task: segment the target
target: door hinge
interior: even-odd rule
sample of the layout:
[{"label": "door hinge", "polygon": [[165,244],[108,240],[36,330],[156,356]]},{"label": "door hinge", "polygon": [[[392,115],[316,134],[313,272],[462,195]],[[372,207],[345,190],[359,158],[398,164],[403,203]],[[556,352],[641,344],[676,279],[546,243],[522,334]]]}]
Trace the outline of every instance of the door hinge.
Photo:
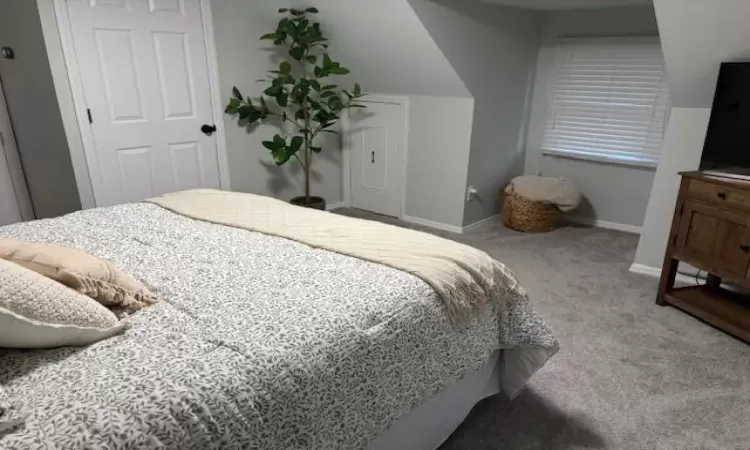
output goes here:
[{"label": "door hinge", "polygon": [[89,123],[90,124],[94,123],[93,122],[92,114],[90,109],[87,108],[87,115]]}]

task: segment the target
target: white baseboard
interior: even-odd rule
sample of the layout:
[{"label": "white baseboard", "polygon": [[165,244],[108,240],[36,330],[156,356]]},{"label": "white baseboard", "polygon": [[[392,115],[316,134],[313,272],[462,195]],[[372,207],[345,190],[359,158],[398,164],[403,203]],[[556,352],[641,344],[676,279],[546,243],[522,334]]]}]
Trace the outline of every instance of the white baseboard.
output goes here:
[{"label": "white baseboard", "polygon": [[576,216],[566,216],[570,221],[578,224],[621,231],[638,234],[641,234],[642,230],[641,226],[611,222],[584,217]]},{"label": "white baseboard", "polygon": [[326,209],[328,211],[334,210],[336,209],[348,207],[344,201],[339,201],[341,202],[338,202],[327,204]]},{"label": "white baseboard", "polygon": [[463,227],[462,229],[462,233],[466,233],[479,230],[493,223],[498,223],[500,220],[500,215],[499,214],[483,219],[474,223]]},{"label": "white baseboard", "polygon": [[429,220],[416,217],[408,216],[405,215],[401,217],[403,221],[436,229],[460,234],[464,231],[462,227],[446,224]]},{"label": "white baseboard", "polygon": [[[662,269],[641,264],[635,263],[630,266],[630,273],[631,272],[656,278],[660,278],[661,276]],[[677,273],[676,278],[676,283],[677,287],[692,286],[696,284],[694,276],[686,275],[687,274]]]}]

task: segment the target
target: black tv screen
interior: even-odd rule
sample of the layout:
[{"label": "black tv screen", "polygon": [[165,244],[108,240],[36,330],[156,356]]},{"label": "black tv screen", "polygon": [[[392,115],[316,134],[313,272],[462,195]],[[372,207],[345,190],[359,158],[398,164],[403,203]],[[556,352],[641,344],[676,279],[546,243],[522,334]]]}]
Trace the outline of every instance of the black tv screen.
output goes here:
[{"label": "black tv screen", "polygon": [[750,62],[721,63],[716,91],[701,163],[701,169],[744,168],[750,168]]}]

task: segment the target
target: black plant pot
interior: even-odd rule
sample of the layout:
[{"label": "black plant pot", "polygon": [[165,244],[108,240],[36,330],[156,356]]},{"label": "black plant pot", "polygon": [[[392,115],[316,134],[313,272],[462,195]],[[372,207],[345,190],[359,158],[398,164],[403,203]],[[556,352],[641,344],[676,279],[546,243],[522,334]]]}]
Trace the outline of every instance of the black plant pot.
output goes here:
[{"label": "black plant pot", "polygon": [[309,197],[309,203],[308,200],[305,196],[296,197],[291,199],[290,203],[297,206],[326,211],[326,201],[322,197],[312,196]]}]

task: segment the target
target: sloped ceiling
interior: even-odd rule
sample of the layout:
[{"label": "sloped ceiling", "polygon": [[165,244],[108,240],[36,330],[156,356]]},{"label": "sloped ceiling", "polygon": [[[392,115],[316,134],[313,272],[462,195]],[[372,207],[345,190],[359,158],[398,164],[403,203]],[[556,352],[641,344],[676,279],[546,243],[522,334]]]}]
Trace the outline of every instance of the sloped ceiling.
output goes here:
[{"label": "sloped ceiling", "polygon": [[664,53],[672,103],[674,107],[699,108],[711,107],[720,63],[724,61],[750,60],[750,27],[747,22],[750,15],[750,0],[714,0],[706,1],[684,0],[655,0],[654,4]]},{"label": "sloped ceiling", "polygon": [[458,75],[406,0],[312,0],[313,4],[321,10],[320,19],[335,45],[332,49],[341,60],[346,62],[369,92],[456,97],[471,97],[470,93]]},{"label": "sloped ceiling", "polygon": [[[232,59],[244,56],[248,60],[246,65],[241,61],[229,61],[228,64],[247,67],[249,81],[262,76],[272,62],[272,51],[259,52],[258,48],[267,45],[257,39],[260,35],[273,30],[281,16],[277,12],[280,7],[316,7],[321,11],[317,17],[331,42],[330,54],[352,70],[351,82],[356,79],[367,92],[414,95],[428,95],[452,97],[470,97],[469,91],[446,59],[406,0],[313,0],[302,2],[283,0],[222,0],[212,2],[212,8],[222,23],[217,23],[216,33],[220,40],[228,40],[235,36],[253,35],[254,39],[236,43],[237,51],[232,51]],[[337,82],[347,83],[343,78],[337,78]],[[232,80],[237,85],[244,80]],[[238,50],[244,47],[244,53]]]}]

